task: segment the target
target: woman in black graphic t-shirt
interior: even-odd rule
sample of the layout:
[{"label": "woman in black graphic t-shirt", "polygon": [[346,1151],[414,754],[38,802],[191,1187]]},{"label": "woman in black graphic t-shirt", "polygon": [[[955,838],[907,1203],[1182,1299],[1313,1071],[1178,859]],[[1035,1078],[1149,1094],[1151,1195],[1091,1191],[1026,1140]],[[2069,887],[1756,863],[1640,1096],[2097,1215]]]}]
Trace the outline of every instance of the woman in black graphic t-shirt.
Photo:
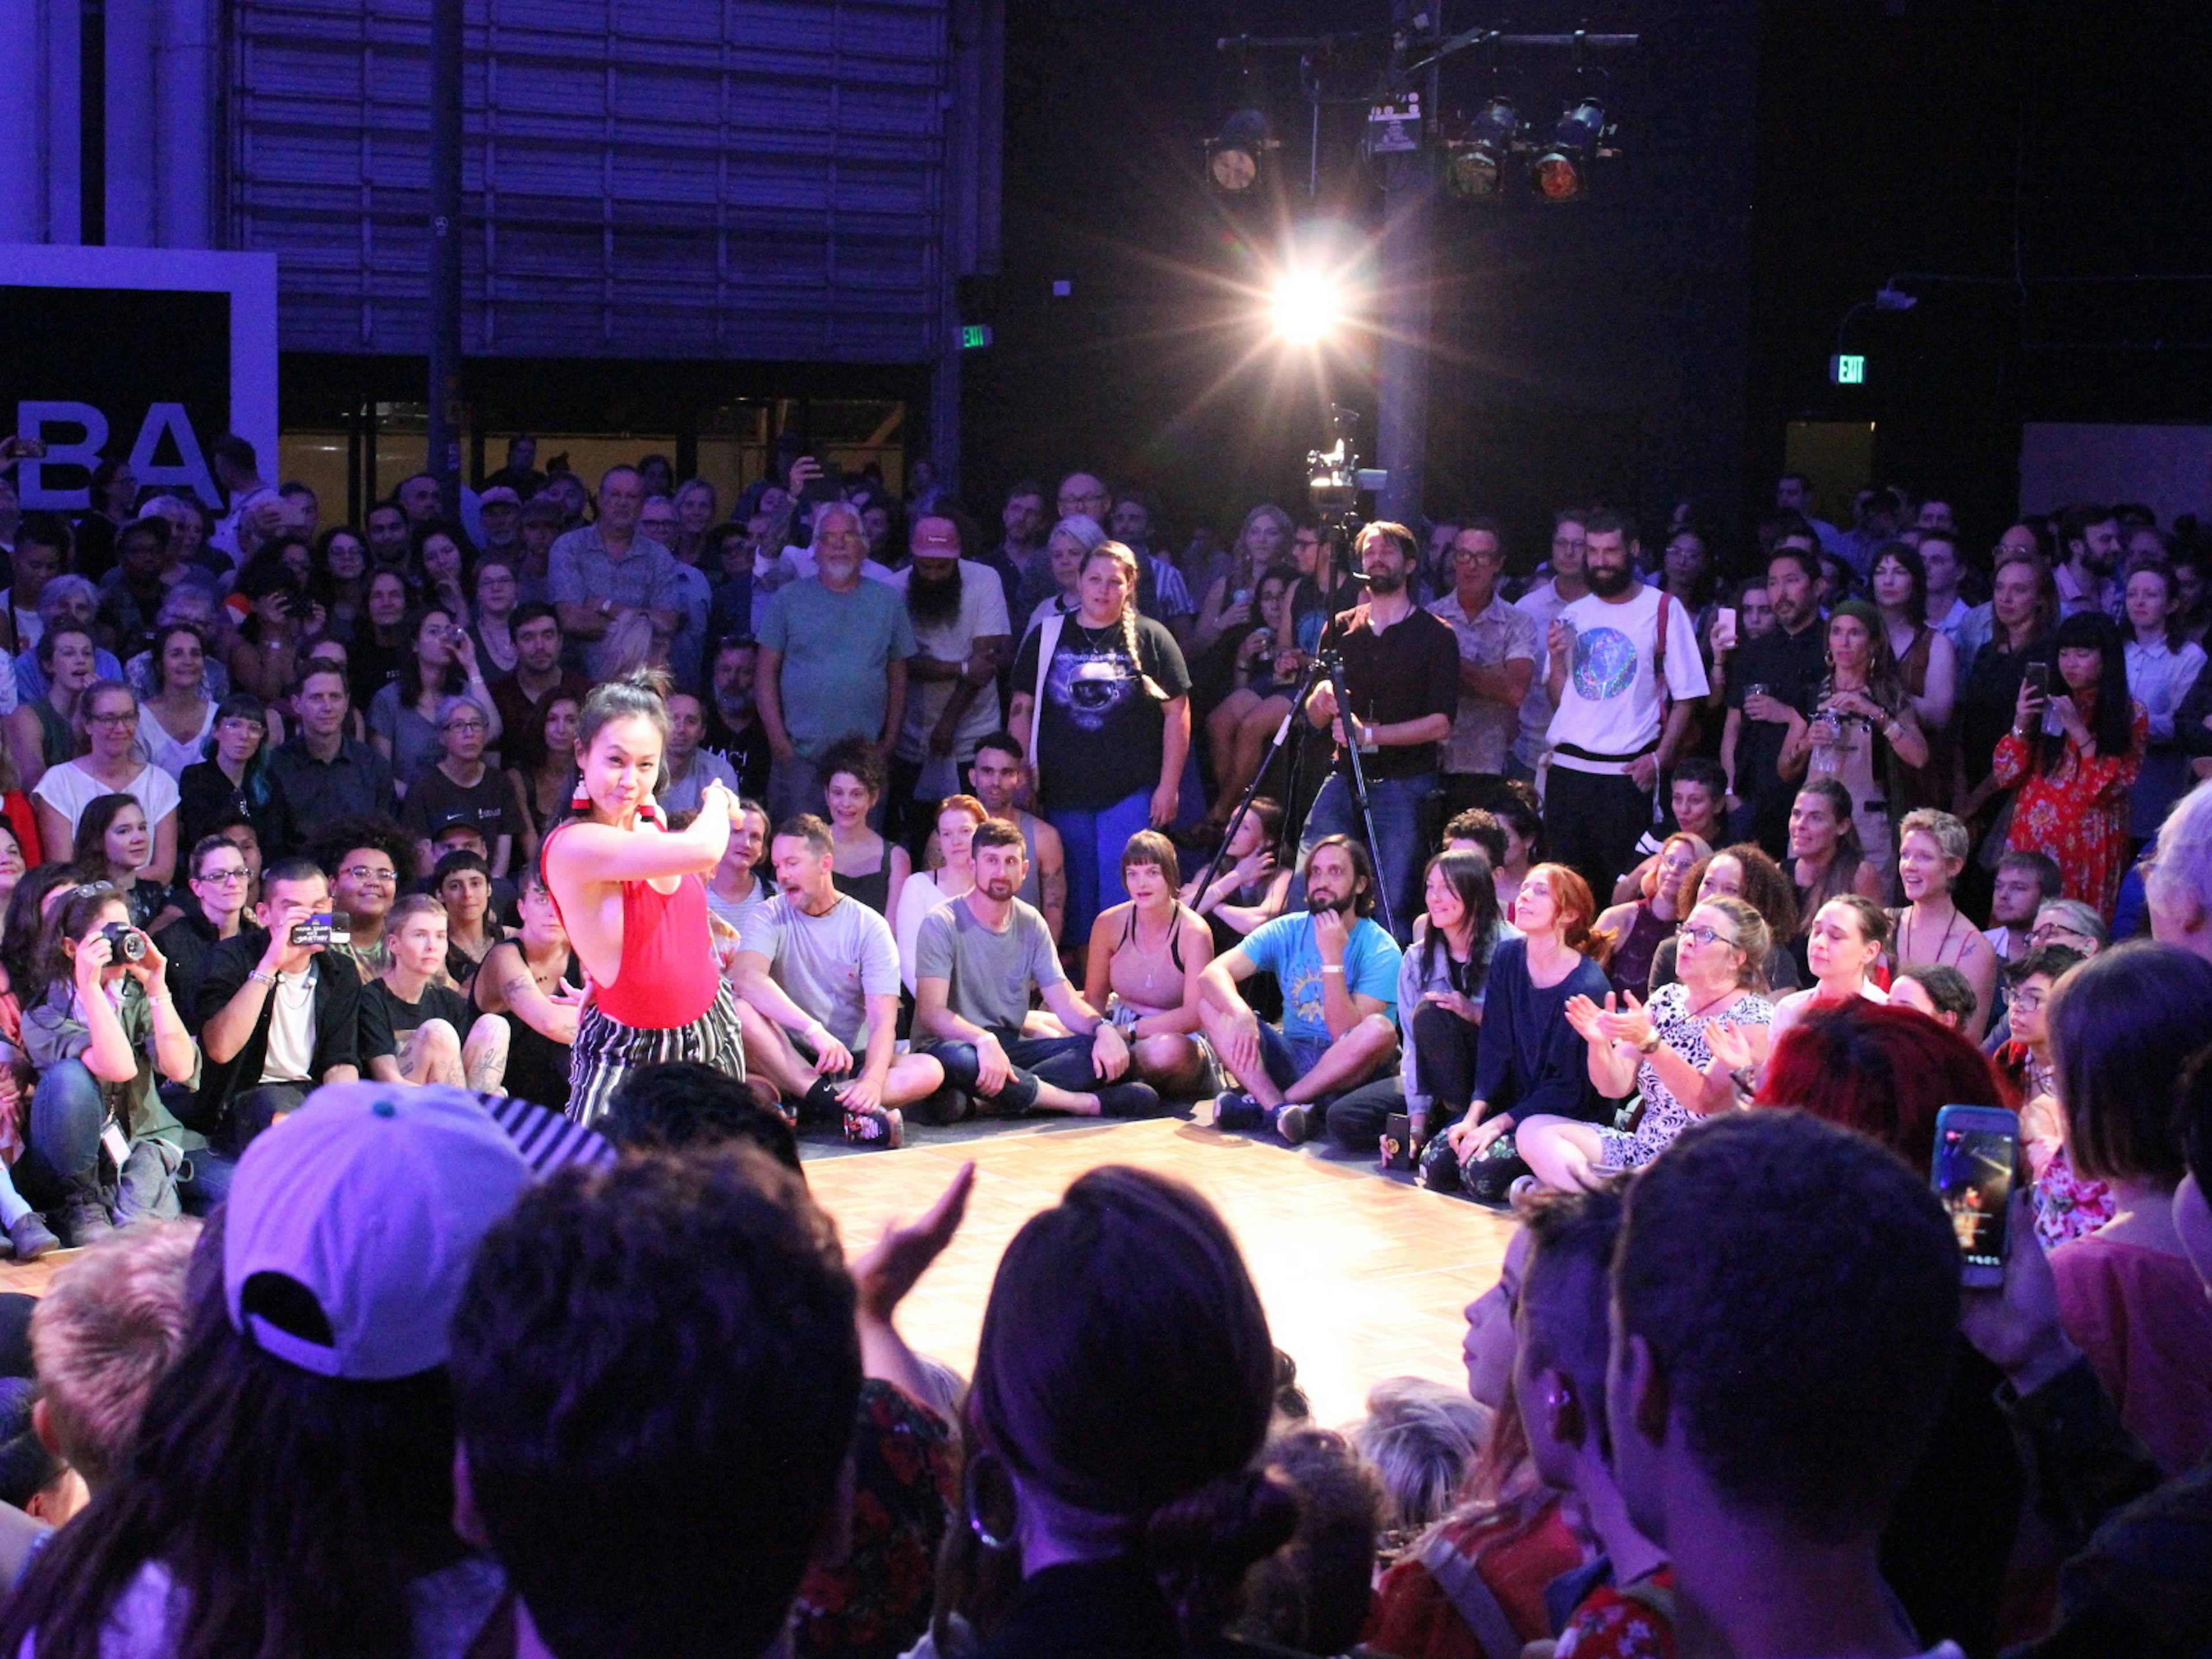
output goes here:
[{"label": "woman in black graphic t-shirt", "polygon": [[1126,545],[1107,541],[1085,554],[1079,579],[1080,608],[1064,617],[1049,617],[1025,638],[1015,666],[1010,726],[1027,738],[1042,813],[1062,836],[1068,885],[1065,938],[1085,939],[1099,909],[1127,900],[1119,875],[1121,850],[1133,833],[1174,822],[1190,736],[1189,678],[1180,648],[1164,626],[1136,613],[1136,558]]}]

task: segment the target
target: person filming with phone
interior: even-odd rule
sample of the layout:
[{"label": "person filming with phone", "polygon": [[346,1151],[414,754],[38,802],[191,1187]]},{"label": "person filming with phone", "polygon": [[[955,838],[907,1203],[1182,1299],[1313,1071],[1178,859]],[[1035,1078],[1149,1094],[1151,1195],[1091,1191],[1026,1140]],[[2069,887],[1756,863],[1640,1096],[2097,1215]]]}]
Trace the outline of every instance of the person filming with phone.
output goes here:
[{"label": "person filming with phone", "polygon": [[[357,1024],[362,981],[350,968],[325,972],[321,960],[334,934],[329,879],[311,860],[283,859],[265,871],[253,923],[211,952],[197,996],[204,1067],[186,1125],[208,1137],[215,1157],[227,1167],[263,1128],[300,1105],[310,1091],[324,1084],[358,1079]],[[213,1176],[217,1187],[227,1191],[228,1168]]]}]

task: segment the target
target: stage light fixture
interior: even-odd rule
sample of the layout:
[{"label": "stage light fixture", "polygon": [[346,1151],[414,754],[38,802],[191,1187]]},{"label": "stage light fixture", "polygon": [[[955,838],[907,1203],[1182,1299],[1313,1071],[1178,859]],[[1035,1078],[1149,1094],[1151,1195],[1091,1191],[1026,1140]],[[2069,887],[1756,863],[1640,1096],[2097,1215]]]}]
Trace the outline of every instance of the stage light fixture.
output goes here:
[{"label": "stage light fixture", "polygon": [[1516,106],[1503,98],[1492,98],[1468,123],[1463,136],[1442,145],[1444,183],[1449,194],[1468,200],[1496,200],[1504,193],[1508,166],[1522,125]]},{"label": "stage light fixture", "polygon": [[1344,295],[1338,284],[1328,278],[1310,273],[1291,272],[1279,280],[1270,299],[1274,331],[1285,343],[1303,346],[1317,346],[1326,343],[1335,332],[1344,316]]},{"label": "stage light fixture", "polygon": [[1220,135],[1205,144],[1207,179],[1212,187],[1221,195],[1244,195],[1256,188],[1265,169],[1267,152],[1277,146],[1266,115],[1254,107],[1238,111],[1224,121]]},{"label": "stage light fixture", "polygon": [[1564,203],[1583,198],[1589,193],[1592,161],[1600,154],[1600,141],[1607,129],[1605,107],[1595,97],[1580,96],[1568,101],[1548,141],[1536,152],[1532,163],[1532,175],[1539,195],[1547,201]]}]

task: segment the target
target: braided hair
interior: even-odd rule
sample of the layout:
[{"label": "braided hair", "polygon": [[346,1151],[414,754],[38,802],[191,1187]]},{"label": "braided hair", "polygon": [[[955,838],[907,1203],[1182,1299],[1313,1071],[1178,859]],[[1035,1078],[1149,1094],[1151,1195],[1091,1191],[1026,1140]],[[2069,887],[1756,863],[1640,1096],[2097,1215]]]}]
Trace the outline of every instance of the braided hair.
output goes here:
[{"label": "braided hair", "polygon": [[1079,571],[1086,571],[1091,563],[1101,558],[1111,558],[1121,563],[1128,577],[1129,589],[1121,606],[1121,624],[1123,647],[1147,695],[1156,702],[1168,702],[1169,696],[1158,682],[1144,672],[1137,626],[1138,610],[1135,600],[1139,575],[1136,556],[1129,547],[1116,541],[1104,540],[1085,551]]}]

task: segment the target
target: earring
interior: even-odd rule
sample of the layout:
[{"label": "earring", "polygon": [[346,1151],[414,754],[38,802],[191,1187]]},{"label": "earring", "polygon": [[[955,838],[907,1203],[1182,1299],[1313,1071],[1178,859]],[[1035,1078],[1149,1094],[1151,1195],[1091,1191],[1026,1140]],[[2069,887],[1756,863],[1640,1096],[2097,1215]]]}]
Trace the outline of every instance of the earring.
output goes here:
[{"label": "earring", "polygon": [[580,776],[571,803],[573,808],[579,811],[585,811],[590,809],[592,802],[582,781]]},{"label": "earring", "polygon": [[[1012,1480],[994,1453],[979,1448],[969,1458],[963,1474],[963,1498],[971,1531],[983,1548],[1000,1554],[1014,1547],[1018,1540],[1012,1512],[1016,1504]],[[985,1504],[979,1490],[988,1470],[996,1472],[997,1482],[1004,1486],[1007,1519],[1002,1531],[994,1533],[984,1513]]]}]

